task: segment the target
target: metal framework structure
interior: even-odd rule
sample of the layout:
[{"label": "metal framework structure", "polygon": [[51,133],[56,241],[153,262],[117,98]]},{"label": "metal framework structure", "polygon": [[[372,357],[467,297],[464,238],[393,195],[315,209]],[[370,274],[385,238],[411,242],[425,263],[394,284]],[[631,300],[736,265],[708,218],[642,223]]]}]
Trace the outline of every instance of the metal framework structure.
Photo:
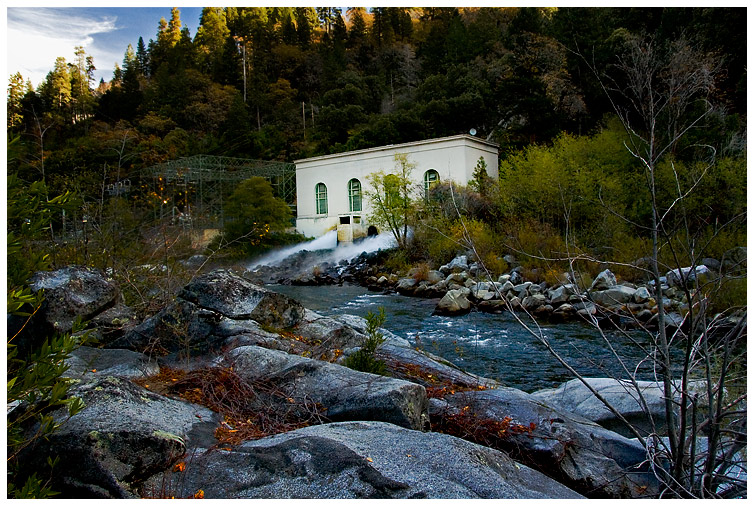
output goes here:
[{"label": "metal framework structure", "polygon": [[275,195],[285,201],[295,213],[296,195],[296,176],[295,165],[291,163],[206,155],[198,155],[174,160],[142,169],[140,173],[141,184],[147,184],[148,194],[154,198],[156,218],[172,217],[175,221],[195,227],[222,227],[225,219],[223,205],[238,183],[254,176],[263,177],[271,183]]}]

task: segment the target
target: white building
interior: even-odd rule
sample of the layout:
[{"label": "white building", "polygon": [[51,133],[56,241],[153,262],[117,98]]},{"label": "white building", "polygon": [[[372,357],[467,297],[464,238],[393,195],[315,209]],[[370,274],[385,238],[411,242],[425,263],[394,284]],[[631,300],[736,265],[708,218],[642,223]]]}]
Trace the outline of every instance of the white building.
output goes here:
[{"label": "white building", "polygon": [[351,241],[368,233],[380,232],[369,223],[371,205],[364,193],[369,184],[368,175],[381,171],[387,174],[397,172],[395,155],[400,153],[408,155],[408,161],[416,165],[411,175],[417,186],[419,192],[435,181],[448,180],[465,185],[471,180],[480,157],[484,158],[489,176],[498,179],[498,145],[463,133],[463,135],[385,146],[299,160],[295,160],[297,197],[297,230],[306,236],[318,237],[337,227],[339,241]]}]

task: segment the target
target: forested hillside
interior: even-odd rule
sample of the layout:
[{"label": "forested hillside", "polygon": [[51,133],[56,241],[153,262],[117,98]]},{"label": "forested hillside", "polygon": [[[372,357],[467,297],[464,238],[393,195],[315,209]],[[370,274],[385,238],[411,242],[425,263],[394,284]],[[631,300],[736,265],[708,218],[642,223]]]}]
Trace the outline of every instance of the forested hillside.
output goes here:
[{"label": "forested hillside", "polygon": [[115,180],[131,170],[178,157],[201,153],[288,161],[307,156],[462,133],[475,128],[479,135],[500,143],[503,156],[532,143],[549,143],[562,132],[579,135],[593,132],[611,107],[586,61],[602,72],[610,72],[621,39],[628,34],[649,35],[664,43],[683,36],[702,51],[715,54],[722,68],[717,85],[718,123],[711,128],[719,148],[726,148],[733,134],[743,130],[746,101],[745,9],[431,8],[336,8],[205,8],[196,35],[183,28],[178,8],[173,10],[171,20],[155,20],[155,39],[133,41],[109,82],[92,83],[93,60],[79,47],[73,63],[58,57],[44,82],[33,91],[20,74],[11,75],[8,91],[8,127],[11,137],[20,134],[21,154],[9,167],[28,179],[44,178],[53,192],[77,188],[98,196],[106,164],[106,179]]}]

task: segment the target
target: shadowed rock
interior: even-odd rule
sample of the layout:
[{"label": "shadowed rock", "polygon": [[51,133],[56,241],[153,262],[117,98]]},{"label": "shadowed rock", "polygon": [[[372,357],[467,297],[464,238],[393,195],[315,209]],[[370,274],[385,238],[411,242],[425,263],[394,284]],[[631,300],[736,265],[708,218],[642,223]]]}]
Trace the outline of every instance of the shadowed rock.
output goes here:
[{"label": "shadowed rock", "polygon": [[227,342],[246,343],[261,343],[281,348],[285,348],[260,326],[283,329],[295,326],[303,321],[305,309],[298,301],[256,285],[228,270],[218,270],[199,277],[188,284],[180,293],[176,301],[128,332],[122,337],[108,344],[112,348],[125,348],[150,353],[181,353],[185,355],[194,355],[216,349]]},{"label": "shadowed rock", "polygon": [[93,268],[73,266],[49,272],[39,272],[35,274],[30,283],[31,289],[35,291],[44,289],[45,303],[41,313],[42,318],[58,332],[70,332],[72,324],[76,317],[80,317],[84,320],[92,319],[98,314],[115,305],[120,293],[117,284],[111,280],[107,280],[102,272]]},{"label": "shadowed rock", "polygon": [[252,319],[262,324],[282,328],[291,327],[299,323],[304,315],[304,308],[300,303],[288,297],[256,285],[229,270],[218,270],[196,278],[191,282],[179,293],[179,297],[202,308],[210,310],[232,319]]}]

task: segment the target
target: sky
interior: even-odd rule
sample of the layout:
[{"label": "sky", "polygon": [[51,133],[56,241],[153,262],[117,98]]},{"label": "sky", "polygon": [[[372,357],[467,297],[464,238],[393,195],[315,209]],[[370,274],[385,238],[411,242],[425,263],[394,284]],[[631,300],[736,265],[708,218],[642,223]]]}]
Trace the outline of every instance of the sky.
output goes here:
[{"label": "sky", "polygon": [[[120,66],[129,43],[136,49],[140,35],[148,45],[150,39],[156,39],[158,26],[161,17],[170,20],[172,7],[107,7],[105,2],[93,3],[80,3],[80,7],[55,7],[50,4],[30,1],[18,2],[10,0],[8,9],[4,9],[6,17],[6,77],[20,71],[25,80],[29,78],[35,88],[44,80],[48,72],[53,69],[57,57],[62,56],[70,63],[74,61],[74,46],[83,46],[87,55],[93,57],[95,68],[95,84],[102,78],[107,81],[111,80],[116,61]],[[202,7],[182,7],[178,5],[183,26],[189,27],[191,38],[195,36]],[[116,5],[126,5],[130,2],[122,1]],[[57,6],[63,4],[74,2],[57,2]]]}]

